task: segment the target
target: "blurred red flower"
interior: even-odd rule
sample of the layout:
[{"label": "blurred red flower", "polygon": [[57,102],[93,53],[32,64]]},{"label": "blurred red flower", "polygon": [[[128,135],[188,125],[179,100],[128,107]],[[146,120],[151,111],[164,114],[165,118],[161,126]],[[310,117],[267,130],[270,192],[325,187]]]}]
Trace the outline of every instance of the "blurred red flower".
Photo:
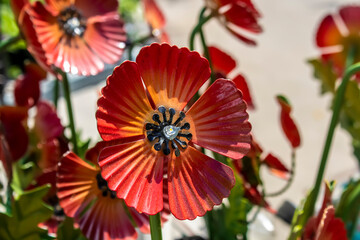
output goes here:
[{"label": "blurred red flower", "polygon": [[42,66],[51,71],[51,66],[57,67],[66,72],[83,75],[94,75],[104,69],[104,63],[112,64],[121,59],[125,46],[126,36],[124,29],[123,22],[117,12],[118,6],[118,1],[114,0],[100,0],[92,1],[90,5],[87,0],[47,0],[45,5],[38,1],[33,4],[23,0],[13,0],[12,5],[15,13],[20,12],[18,20],[20,26],[28,45],[28,49]]},{"label": "blurred red flower", "polygon": [[15,82],[15,86],[14,93],[15,101],[18,106],[25,106],[30,107],[34,106],[37,102],[40,96],[40,81],[46,78],[46,72],[38,65],[34,63],[27,63],[25,66],[25,73],[17,78]]},{"label": "blurred red flower", "polygon": [[28,115],[28,108],[26,107],[0,106],[0,129],[1,133],[4,137],[4,140],[7,142],[8,148],[11,154],[12,160],[15,161],[23,156],[27,150],[29,142],[28,134],[26,128],[27,124],[26,123]]},{"label": "blurred red flower", "polygon": [[164,15],[156,3],[155,0],[143,0],[144,12],[145,17],[151,28],[152,34],[157,38],[158,38],[159,42],[164,43],[168,43],[170,42],[168,34],[166,33],[164,29],[166,22],[165,16]]},{"label": "blurred red flower", "polygon": [[89,159],[90,163],[83,160],[73,153],[68,151],[61,160],[58,168],[57,179],[58,196],[60,205],[63,209],[66,215],[73,218],[85,236],[90,239],[99,239],[108,240],[112,239],[129,240],[137,238],[137,233],[132,223],[133,220],[143,233],[149,233],[149,229],[148,216],[138,213],[135,209],[131,208],[125,209],[126,207],[123,200],[117,198],[115,193],[108,188],[107,183],[100,175],[100,170],[93,158]]},{"label": "blurred red flower", "polygon": [[316,42],[321,51],[323,60],[332,62],[338,75],[342,76],[345,66],[347,57],[351,48],[353,48],[354,58],[354,62],[360,62],[360,6],[346,6],[339,9],[337,13],[327,15],[320,24],[316,36]]},{"label": "blurred red flower", "polygon": [[107,85],[102,91],[103,96],[98,101],[97,121],[99,133],[104,141],[132,138],[125,143],[105,148],[100,154],[99,159],[102,175],[112,190],[117,192],[118,197],[124,199],[127,205],[147,214],[155,214],[163,210],[164,206],[163,194],[168,191],[169,207],[172,214],[179,219],[193,219],[204,214],[216,204],[220,204],[223,198],[228,196],[235,182],[231,168],[203,154],[194,147],[195,144],[232,158],[239,159],[245,155],[250,147],[251,138],[250,134],[251,126],[247,120],[246,105],[242,99],[242,94],[231,81],[219,79],[213,83],[191,108],[184,112],[185,106],[209,77],[210,71],[208,62],[197,53],[184,48],[180,48],[166,44],[153,44],[142,49],[135,62],[126,61],[114,70],[113,74],[107,80]]},{"label": "blurred red flower", "polygon": [[206,0],[206,4],[213,12],[217,16],[219,20],[225,27],[229,31],[235,36],[242,41],[250,45],[256,45],[255,41],[245,36],[240,30],[245,30],[252,33],[261,33],[263,28],[258,24],[258,20],[261,16],[257,9],[255,7],[251,0]]}]

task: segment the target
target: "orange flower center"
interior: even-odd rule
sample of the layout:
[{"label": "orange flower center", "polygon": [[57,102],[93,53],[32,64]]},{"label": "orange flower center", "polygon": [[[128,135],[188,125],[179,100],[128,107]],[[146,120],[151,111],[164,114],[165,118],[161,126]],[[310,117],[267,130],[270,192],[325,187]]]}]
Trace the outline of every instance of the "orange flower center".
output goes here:
[{"label": "orange flower center", "polygon": [[67,8],[63,10],[62,10],[58,16],[58,22],[60,27],[65,33],[68,37],[82,36],[84,34],[86,27],[86,20],[74,6],[71,6]]},{"label": "orange flower center", "polygon": [[[173,123],[173,118],[176,112],[173,108],[166,109],[166,108],[162,106],[157,109],[162,115],[162,121],[159,113],[154,113],[152,117],[153,123],[146,123],[145,127],[147,131],[147,137],[150,142],[154,142],[157,138],[159,140],[154,145],[154,150],[158,151],[162,150],[165,155],[169,155],[171,151],[169,145],[170,144],[172,149],[175,150],[175,155],[178,156],[180,155],[179,147],[186,149],[188,145],[186,141],[180,140],[180,137],[182,137],[189,141],[193,138],[191,133],[183,133],[182,130],[190,130],[190,124],[186,122],[182,125],[181,123],[185,117],[185,113],[181,111],[177,120]],[[168,111],[168,116],[166,115]]]}]

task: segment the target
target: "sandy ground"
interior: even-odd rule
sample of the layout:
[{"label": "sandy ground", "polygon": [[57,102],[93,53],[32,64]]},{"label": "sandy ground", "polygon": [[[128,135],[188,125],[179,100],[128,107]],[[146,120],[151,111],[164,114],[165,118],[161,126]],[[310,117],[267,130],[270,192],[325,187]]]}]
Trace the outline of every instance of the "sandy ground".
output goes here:
[{"label": "sandy ground", "polygon": [[[301,130],[302,144],[297,152],[296,171],[294,182],[291,187],[284,195],[268,200],[276,210],[285,199],[298,204],[314,182],[324,141],[331,115],[329,110],[330,98],[326,96],[320,96],[320,88],[318,83],[312,76],[312,69],[305,61],[310,58],[316,57],[319,53],[314,44],[314,35],[318,24],[324,15],[329,12],[334,11],[342,4],[355,1],[336,0],[271,0],[253,0],[263,16],[261,23],[264,29],[264,33],[255,37],[258,43],[258,47],[250,47],[240,42],[231,35],[214,19],[205,28],[205,33],[209,44],[220,46],[238,60],[238,70],[245,75],[251,88],[256,106],[256,110],[249,113],[254,135],[266,152],[272,152],[282,159],[289,167],[290,163],[290,148],[281,131],[279,121],[279,107],[275,100],[275,95],[280,93],[286,95],[293,106],[293,116]],[[158,0],[159,4],[164,11],[168,21],[167,30],[173,43],[179,46],[188,46],[188,40],[191,29],[194,25],[203,4],[203,0]],[[331,180],[345,181],[355,171],[356,161],[352,155],[351,140],[345,131],[339,128],[336,132],[325,175],[326,179]],[[105,84],[103,82],[95,87],[85,88],[73,95],[76,123],[86,137],[98,138],[95,119],[96,103],[99,89]],[[173,239],[182,233],[202,233],[200,218],[195,223],[172,221],[165,225],[164,239]],[[277,229],[269,236],[262,236],[256,231],[252,231],[249,239],[285,239],[288,234],[288,228],[282,222],[272,219]],[[269,193],[278,189],[285,183],[269,175],[264,168],[264,181]],[[269,217],[265,211],[262,216]],[[62,112],[66,115],[62,104]]]}]

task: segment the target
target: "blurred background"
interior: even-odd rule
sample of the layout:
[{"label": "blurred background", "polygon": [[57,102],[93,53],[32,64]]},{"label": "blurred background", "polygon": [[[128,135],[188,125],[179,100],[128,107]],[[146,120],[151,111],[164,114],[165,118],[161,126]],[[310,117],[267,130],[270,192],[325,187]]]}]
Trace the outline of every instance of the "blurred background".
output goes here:
[{"label": "blurred background", "polygon": [[[335,12],[338,7],[347,4],[355,3],[355,1],[339,0],[253,0],[262,15],[260,22],[265,32],[252,37],[258,42],[256,47],[248,46],[237,40],[223,28],[217,20],[213,19],[205,26],[204,30],[208,44],[218,46],[236,59],[238,63],[236,72],[242,73],[247,79],[256,109],[249,112],[250,119],[256,139],[260,142],[265,152],[273,152],[290,167],[291,149],[282,132],[279,120],[280,109],[275,98],[278,93],[287,96],[293,107],[293,116],[299,128],[302,139],[302,143],[297,152],[297,156],[294,181],[290,188],[283,194],[274,198],[268,198],[269,204],[277,210],[286,199],[296,205],[303,199],[315,181],[316,173],[331,116],[329,109],[331,102],[330,96],[320,96],[320,83],[314,79],[312,69],[306,60],[319,56],[319,52],[315,45],[315,33],[322,18],[329,12]],[[77,92],[72,95],[76,125],[81,130],[84,138],[90,137],[94,143],[100,139],[97,131],[95,118],[96,104],[100,90],[105,84],[106,76],[112,72],[113,66],[109,66],[106,72],[94,77],[72,77],[71,81],[72,89]],[[188,47],[190,33],[196,22],[200,11],[204,4],[204,0],[156,0],[167,19],[166,30],[169,35],[171,43],[181,47]],[[326,171],[325,178],[329,180],[337,180],[340,186],[357,168],[357,160],[352,156],[351,139],[344,130],[337,127]],[[289,232],[288,226],[262,209],[259,219],[250,227],[249,239],[286,239]],[[178,238],[185,234],[206,236],[206,232],[201,218],[194,221],[178,221],[171,219],[164,227],[164,239],[173,239]],[[262,168],[264,181],[268,192],[272,192],[281,188],[285,182],[268,174],[267,170]],[[67,118],[64,100],[60,100],[59,111],[65,122]],[[50,82],[44,82],[42,88],[44,95],[49,94]],[[201,50],[201,44],[197,41],[194,48]],[[11,92],[12,85],[6,87],[5,93]],[[11,102],[11,96],[7,96],[7,101]],[[143,239],[151,239],[147,236],[142,236]]]}]

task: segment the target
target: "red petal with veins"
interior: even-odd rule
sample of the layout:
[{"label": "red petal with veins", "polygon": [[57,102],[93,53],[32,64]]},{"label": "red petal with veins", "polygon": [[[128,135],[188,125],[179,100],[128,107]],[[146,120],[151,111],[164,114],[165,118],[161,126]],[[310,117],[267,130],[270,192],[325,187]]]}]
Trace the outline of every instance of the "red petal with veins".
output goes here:
[{"label": "red petal with veins", "polygon": [[235,3],[231,5],[231,7],[224,13],[223,13],[226,18],[228,22],[230,22],[238,27],[254,33],[258,33],[262,32],[262,27],[258,24],[257,20],[257,16],[255,15],[254,14],[253,10],[246,5],[242,4]]},{"label": "red petal with veins", "polygon": [[173,157],[169,163],[169,175],[168,180],[170,209],[174,216],[180,220],[189,219],[193,219],[199,216],[203,216],[208,211],[212,209],[214,205],[219,205],[222,201],[222,199],[229,196],[231,188],[234,186],[235,182],[234,176],[231,168],[203,154],[190,146],[178,157]]},{"label": "red petal with veins", "polygon": [[166,21],[164,16],[154,0],[143,0],[145,17],[148,22],[153,29],[162,29],[165,25]]},{"label": "red petal with veins", "polygon": [[283,130],[287,138],[291,144],[293,148],[296,148],[300,146],[300,141],[301,143],[299,132],[295,123],[290,115],[291,111],[291,106],[283,96],[277,96],[277,100],[281,107],[281,112],[280,116],[281,124]]},{"label": "red petal with veins", "polygon": [[248,85],[243,75],[239,74],[233,79],[232,80],[235,84],[238,89],[241,90],[241,91],[243,95],[243,100],[246,102],[249,109],[254,109],[255,107],[253,102],[252,99]]},{"label": "red petal with veins", "polygon": [[316,235],[315,240],[342,240],[347,239],[347,233],[344,222],[339,218],[335,218],[335,210],[333,206],[331,205],[325,209],[318,229]]},{"label": "red petal with veins", "polygon": [[118,199],[112,199],[108,197],[99,197],[97,201],[90,207],[82,217],[76,215],[77,221],[79,224],[80,228],[85,236],[90,239],[97,240],[111,240],[115,239],[124,240],[133,240],[137,239],[137,233],[131,223],[123,206],[122,200]]},{"label": "red petal with veins", "polygon": [[98,101],[98,110],[96,114],[98,130],[102,138],[107,141],[129,137],[142,136],[144,135],[144,124],[151,113],[152,109],[148,100],[138,69],[137,63],[127,61],[115,68],[113,74],[107,78],[107,86],[102,89],[102,96]]},{"label": "red petal with veins", "polygon": [[29,4],[27,4],[24,8],[19,17],[18,21],[25,39],[27,43],[27,48],[28,50],[35,59],[40,66],[48,72],[54,73],[49,65],[53,64],[46,58],[46,54],[41,43],[40,43],[35,30],[29,14],[30,9],[31,9]]},{"label": "red petal with veins", "polygon": [[100,16],[91,19],[93,20],[88,22],[86,30],[83,37],[85,41],[89,46],[91,50],[95,52],[100,59],[106,63],[112,64],[118,61],[122,56],[124,51],[126,38],[126,34],[123,21],[119,17],[118,12],[114,12],[105,16]]},{"label": "red petal with veins", "polygon": [[166,44],[159,44],[155,43],[147,47],[143,47],[137,57],[136,61],[139,67],[142,78],[149,93],[157,108],[161,105],[163,105],[168,108],[172,107],[178,111],[183,109],[188,102],[205,82],[210,76],[210,70],[208,62],[205,58],[201,57],[197,52],[191,52],[186,48],[180,48]]},{"label": "red petal with veins", "polygon": [[162,152],[156,152],[146,138],[138,141],[109,147],[101,151],[99,158],[99,164],[101,168],[101,173],[103,177],[108,183],[110,189],[117,192],[117,197],[124,199],[127,205],[134,208],[138,211],[153,215],[159,212],[163,209],[163,160],[164,156]]},{"label": "red petal with veins", "polygon": [[251,137],[250,132],[251,126],[248,120],[248,115],[246,111],[246,105],[242,98],[242,95],[233,82],[225,79],[219,79],[214,82],[191,108],[187,112],[185,120],[189,121],[191,127],[189,131],[192,133],[193,137],[192,141],[198,145],[226,156],[235,159],[240,159],[250,151]]},{"label": "red petal with veins", "polygon": [[224,76],[228,75],[236,66],[236,61],[229,55],[218,48],[213,46],[208,47],[208,48],[212,64],[212,68],[214,72],[218,72],[222,74]]},{"label": "red petal with veins", "polygon": [[86,202],[86,205],[96,198],[96,194],[100,191],[97,186],[96,174],[98,174],[98,170],[96,167],[89,164],[84,161],[72,152],[67,152],[63,157],[60,162],[58,167],[57,178],[57,185],[58,191],[57,195],[59,199],[60,204],[67,216],[74,217],[80,214],[82,210],[86,207],[85,204]]}]

